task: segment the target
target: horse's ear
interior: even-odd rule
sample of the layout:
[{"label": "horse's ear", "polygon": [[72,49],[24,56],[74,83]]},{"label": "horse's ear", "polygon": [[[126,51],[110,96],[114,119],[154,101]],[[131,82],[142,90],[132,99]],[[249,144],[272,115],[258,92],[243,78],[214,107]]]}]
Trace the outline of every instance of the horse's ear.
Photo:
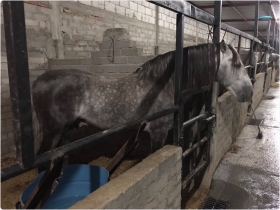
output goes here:
[{"label": "horse's ear", "polygon": [[224,40],[222,40],[220,46],[221,51],[224,53],[225,53],[228,47],[227,46]]}]

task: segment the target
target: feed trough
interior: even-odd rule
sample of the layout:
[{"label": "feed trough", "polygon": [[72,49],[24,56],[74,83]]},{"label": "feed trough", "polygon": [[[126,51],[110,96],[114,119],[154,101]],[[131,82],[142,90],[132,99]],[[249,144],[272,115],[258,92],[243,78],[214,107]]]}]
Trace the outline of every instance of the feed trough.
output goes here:
[{"label": "feed trough", "polygon": [[[50,196],[41,208],[44,209],[66,209],[70,207],[79,201],[83,199],[88,195],[100,187],[108,182],[109,176],[109,172],[104,168],[98,166],[86,165],[82,165],[68,165],[63,168],[63,173],[58,179],[58,185]],[[43,172],[38,175],[38,177],[25,189],[20,198],[20,202],[21,206],[24,206],[31,194],[34,189],[43,176],[45,172]]]}]

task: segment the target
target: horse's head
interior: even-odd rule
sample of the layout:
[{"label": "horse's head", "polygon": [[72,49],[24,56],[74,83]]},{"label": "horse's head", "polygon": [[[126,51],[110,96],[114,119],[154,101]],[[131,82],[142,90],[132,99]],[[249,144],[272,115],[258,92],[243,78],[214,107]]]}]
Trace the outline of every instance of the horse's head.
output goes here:
[{"label": "horse's head", "polygon": [[250,101],[253,94],[253,86],[249,77],[246,71],[238,53],[234,47],[230,44],[228,45],[223,41],[221,41],[220,46],[220,65],[217,74],[217,82],[222,85],[232,94],[236,97],[237,101],[242,102]]}]

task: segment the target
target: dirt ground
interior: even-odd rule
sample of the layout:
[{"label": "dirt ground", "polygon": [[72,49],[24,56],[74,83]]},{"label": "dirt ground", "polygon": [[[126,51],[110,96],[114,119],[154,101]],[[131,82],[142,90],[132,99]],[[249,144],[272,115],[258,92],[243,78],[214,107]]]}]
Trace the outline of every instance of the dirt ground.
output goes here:
[{"label": "dirt ground", "polygon": [[[103,167],[106,167],[114,156],[122,146],[125,142],[134,132],[130,132],[124,134],[118,135],[113,138],[108,138],[101,142],[80,150],[70,155],[69,156],[69,164],[86,164],[95,165]],[[13,178],[1,183],[1,209],[14,209],[17,201],[19,201],[21,194],[24,190],[37,176],[37,170],[32,170]],[[115,178],[127,170],[135,165],[143,159],[149,155],[149,140],[144,133],[139,139],[140,143],[136,148],[116,169],[110,176],[110,180]],[[87,129],[84,129],[81,133],[75,132],[70,133],[72,139],[71,140],[80,138],[89,135]],[[8,158],[1,160],[2,165],[1,166],[2,168],[13,164],[15,160],[11,158]]]}]

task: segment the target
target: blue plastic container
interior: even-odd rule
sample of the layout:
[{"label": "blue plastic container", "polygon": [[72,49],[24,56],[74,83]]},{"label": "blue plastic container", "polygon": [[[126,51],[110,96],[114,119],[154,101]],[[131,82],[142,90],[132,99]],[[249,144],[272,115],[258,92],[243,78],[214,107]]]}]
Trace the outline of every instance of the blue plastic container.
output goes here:
[{"label": "blue plastic container", "polygon": [[261,16],[260,15],[259,20],[269,19],[272,19],[272,17],[270,16]]},{"label": "blue plastic container", "polygon": [[[88,165],[70,165],[64,167],[62,176],[58,180],[58,185],[54,191],[43,206],[42,209],[66,209],[70,207],[79,201],[83,199],[88,195],[100,187],[108,182],[109,172],[104,168],[96,166]],[[41,172],[38,176],[24,191],[21,196],[20,200],[23,205],[26,202],[33,190],[36,185],[40,180],[45,172]]]}]

